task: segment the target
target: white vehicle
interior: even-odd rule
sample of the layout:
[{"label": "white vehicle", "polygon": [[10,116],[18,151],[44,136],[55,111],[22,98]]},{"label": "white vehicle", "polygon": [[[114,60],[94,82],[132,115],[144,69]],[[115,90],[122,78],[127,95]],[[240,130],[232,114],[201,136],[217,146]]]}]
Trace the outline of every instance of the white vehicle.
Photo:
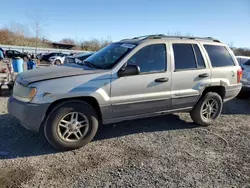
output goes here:
[{"label": "white vehicle", "polygon": [[70,54],[62,54],[58,56],[53,56],[49,58],[49,62],[53,65],[60,65],[64,64],[65,58],[65,57],[69,55]]}]

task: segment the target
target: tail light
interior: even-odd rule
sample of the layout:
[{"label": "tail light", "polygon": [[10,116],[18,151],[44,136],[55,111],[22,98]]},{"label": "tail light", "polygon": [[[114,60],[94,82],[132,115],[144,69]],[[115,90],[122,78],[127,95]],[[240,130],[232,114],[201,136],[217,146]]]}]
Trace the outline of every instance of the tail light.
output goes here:
[{"label": "tail light", "polygon": [[240,70],[237,70],[237,83],[241,83],[240,82],[242,78],[243,73],[242,69],[238,69]]}]

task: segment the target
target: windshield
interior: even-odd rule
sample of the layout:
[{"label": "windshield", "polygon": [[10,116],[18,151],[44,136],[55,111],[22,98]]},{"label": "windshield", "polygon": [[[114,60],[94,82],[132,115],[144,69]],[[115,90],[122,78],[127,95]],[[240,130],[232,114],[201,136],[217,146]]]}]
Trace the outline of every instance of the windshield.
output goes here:
[{"label": "windshield", "polygon": [[111,68],[121,59],[135,47],[135,45],[133,44],[115,43],[113,43],[103,48],[102,49],[95,53],[84,61],[86,63],[94,65],[92,66],[94,67],[102,69],[109,69]]}]

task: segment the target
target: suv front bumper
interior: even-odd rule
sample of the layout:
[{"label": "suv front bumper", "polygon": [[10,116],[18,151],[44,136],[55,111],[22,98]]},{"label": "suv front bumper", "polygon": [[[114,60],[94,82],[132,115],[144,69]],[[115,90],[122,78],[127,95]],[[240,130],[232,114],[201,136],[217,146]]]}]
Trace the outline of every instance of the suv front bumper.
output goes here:
[{"label": "suv front bumper", "polygon": [[37,104],[27,103],[19,101],[12,97],[10,97],[8,101],[8,113],[18,119],[20,122],[26,129],[38,132],[45,116],[47,110],[49,106],[49,104]]}]

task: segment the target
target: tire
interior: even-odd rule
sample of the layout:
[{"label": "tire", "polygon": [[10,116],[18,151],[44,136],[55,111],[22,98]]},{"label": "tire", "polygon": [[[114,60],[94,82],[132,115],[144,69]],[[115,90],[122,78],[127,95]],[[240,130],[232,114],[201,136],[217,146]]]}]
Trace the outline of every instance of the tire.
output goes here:
[{"label": "tire", "polygon": [[60,60],[56,60],[55,63],[55,65],[61,65],[61,61]]},{"label": "tire", "polygon": [[[88,104],[86,102],[74,100],[75,101],[69,101],[58,105],[53,109],[49,115],[45,124],[44,129],[45,136],[49,143],[55,148],[61,150],[71,150],[80,148],[84,146],[92,140],[96,134],[96,133],[98,129],[98,118],[96,113],[94,109]],[[78,140],[73,141],[68,139],[73,139],[74,136],[76,139],[75,132],[70,134],[72,135],[67,138],[67,140],[63,136],[63,134],[61,129],[65,127],[63,127],[59,126],[59,121],[60,123],[63,117],[67,118],[67,114],[71,114],[76,112],[79,113],[78,117],[83,116],[85,116],[84,117],[88,123],[88,129],[86,125],[86,127],[82,127],[81,131],[84,130],[85,136]],[[67,137],[70,133],[70,130],[67,134]],[[69,124],[71,125],[66,125],[67,127],[73,125]],[[65,131],[70,129],[66,128]]]},{"label": "tire", "polygon": [[[208,92],[210,93],[207,93],[199,99],[199,100],[190,113],[190,115],[193,121],[197,124],[203,126],[207,126],[213,123],[220,115],[222,110],[223,104],[223,102],[221,97],[218,93],[212,92]],[[207,105],[205,104],[210,101],[215,101],[217,106],[217,109],[210,118],[207,118],[203,115],[202,114],[203,111],[208,111],[204,109]]]},{"label": "tire", "polygon": [[237,96],[237,98],[242,99],[248,99],[250,97],[249,92],[244,91],[240,91],[240,92]]}]

